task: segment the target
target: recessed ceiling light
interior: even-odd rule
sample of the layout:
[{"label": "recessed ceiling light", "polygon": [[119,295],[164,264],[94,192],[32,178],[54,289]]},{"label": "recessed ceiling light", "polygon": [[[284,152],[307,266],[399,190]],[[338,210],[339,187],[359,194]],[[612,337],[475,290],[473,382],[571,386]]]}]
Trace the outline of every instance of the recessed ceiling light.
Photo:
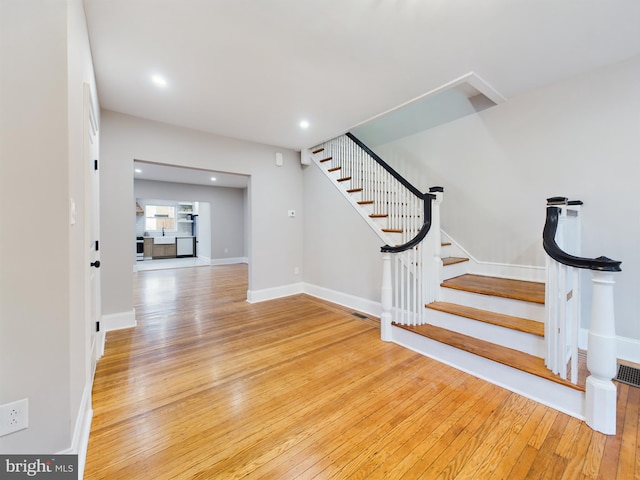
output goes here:
[{"label": "recessed ceiling light", "polygon": [[305,129],[307,129],[310,125],[308,121],[304,120],[301,120],[299,124],[300,128]]},{"label": "recessed ceiling light", "polygon": [[137,167],[134,171],[136,172],[134,173],[142,173],[142,170],[138,168]]},{"label": "recessed ceiling light", "polygon": [[216,177],[211,177],[211,181],[216,181]]},{"label": "recessed ceiling light", "polygon": [[152,75],[151,79],[154,84],[159,87],[166,87],[167,85],[167,81],[163,76],[157,75]]}]

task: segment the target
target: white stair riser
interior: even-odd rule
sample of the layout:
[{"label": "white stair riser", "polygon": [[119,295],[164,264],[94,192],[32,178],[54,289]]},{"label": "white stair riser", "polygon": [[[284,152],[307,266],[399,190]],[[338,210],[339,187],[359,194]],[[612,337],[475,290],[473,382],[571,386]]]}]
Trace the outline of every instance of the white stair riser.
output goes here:
[{"label": "white stair riser", "polygon": [[427,308],[426,313],[427,323],[463,334],[539,357],[544,359],[545,349],[545,343],[543,338],[536,335],[518,331],[499,326],[436,310]]},{"label": "white stair riser", "polygon": [[[442,280],[446,280],[452,278],[463,275],[468,273],[469,265],[469,261],[464,261],[466,262],[462,262],[445,266],[443,266],[442,275]],[[444,255],[441,257],[443,258],[446,256]]]},{"label": "white stair riser", "polygon": [[584,392],[567,387],[470,353],[396,327],[391,326],[391,334],[393,342],[477,377],[543,404],[584,421],[586,405]]},{"label": "white stair riser", "polygon": [[356,191],[358,192],[353,192],[349,193],[356,203],[363,200],[361,191]]},{"label": "white stair riser", "polygon": [[460,257],[467,258],[467,253],[463,251],[454,244],[444,245],[441,248],[441,252],[442,257]]},{"label": "white stair riser", "polygon": [[535,303],[475,293],[449,288],[441,288],[441,292],[442,296],[441,301],[467,306],[480,309],[533,320],[540,322],[544,322],[545,318],[545,312],[544,305]]}]

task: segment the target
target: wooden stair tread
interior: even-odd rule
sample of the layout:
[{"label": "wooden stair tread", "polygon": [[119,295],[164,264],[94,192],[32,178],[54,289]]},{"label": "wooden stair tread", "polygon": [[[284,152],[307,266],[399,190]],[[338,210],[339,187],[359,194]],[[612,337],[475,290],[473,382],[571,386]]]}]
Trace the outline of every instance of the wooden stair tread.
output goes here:
[{"label": "wooden stair tread", "polygon": [[450,242],[442,242],[441,245],[442,247],[446,246],[450,246],[453,244]]},{"label": "wooden stair tread", "polygon": [[327,171],[329,172],[333,172],[336,171],[341,170],[342,167],[340,166],[336,166],[338,167],[333,167],[328,169]]},{"label": "wooden stair tread", "polygon": [[312,150],[312,154],[316,154],[321,152],[324,151],[324,148],[320,148],[318,149],[317,149],[313,151]]},{"label": "wooden stair tread", "polygon": [[522,332],[544,337],[544,324],[541,322],[479,309],[447,302],[434,302],[426,305],[426,307],[432,309],[451,314],[491,324]]},{"label": "wooden stair tread", "polygon": [[372,200],[363,200],[356,202],[360,205],[365,205],[372,204],[375,202]]},{"label": "wooden stair tread", "polygon": [[332,160],[332,157],[327,157],[320,160],[321,163],[326,162]]},{"label": "wooden stair tread", "polygon": [[544,364],[544,359],[515,350],[445,329],[431,325],[410,326],[394,324],[396,326],[431,339],[508,366],[580,391],[585,391],[584,386],[576,385],[553,374]]},{"label": "wooden stair tread", "polygon": [[363,191],[363,188],[354,188],[353,189],[349,189],[348,188],[347,193],[355,193]]},{"label": "wooden stair tread", "polygon": [[388,233],[403,233],[403,230],[401,229],[393,229],[383,228],[382,231]]},{"label": "wooden stair tread", "polygon": [[387,218],[388,216],[388,214],[370,214],[369,217],[372,218]]},{"label": "wooden stair tread", "polygon": [[531,302],[533,303],[544,304],[545,296],[545,287],[544,283],[500,278],[471,274],[466,274],[446,280],[440,284],[444,287],[476,293]]},{"label": "wooden stair tread", "polygon": [[351,180],[352,177],[350,175],[349,177],[345,177],[337,179],[338,182],[342,182]]},{"label": "wooden stair tread", "polygon": [[468,258],[458,257],[444,257],[446,258],[442,258],[443,266],[446,266],[469,261],[469,259]]}]

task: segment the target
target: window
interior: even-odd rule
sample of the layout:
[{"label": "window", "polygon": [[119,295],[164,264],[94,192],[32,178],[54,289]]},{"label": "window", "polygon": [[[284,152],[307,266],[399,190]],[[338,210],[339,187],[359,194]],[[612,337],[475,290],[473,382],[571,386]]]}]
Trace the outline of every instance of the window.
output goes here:
[{"label": "window", "polygon": [[158,205],[145,205],[145,230],[150,231],[169,231],[176,232],[176,206]]}]

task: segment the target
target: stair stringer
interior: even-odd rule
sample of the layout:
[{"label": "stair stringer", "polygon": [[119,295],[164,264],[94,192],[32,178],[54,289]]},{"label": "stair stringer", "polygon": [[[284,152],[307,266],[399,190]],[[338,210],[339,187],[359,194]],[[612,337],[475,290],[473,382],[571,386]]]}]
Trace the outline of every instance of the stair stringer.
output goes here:
[{"label": "stair stringer", "polygon": [[334,172],[330,172],[324,167],[320,161],[321,158],[316,154],[311,154],[312,161],[329,180],[365,221],[370,227],[386,245],[395,245],[399,243],[400,234],[395,234],[382,231],[381,220],[369,217],[371,210],[357,203],[361,198],[359,194],[354,194],[347,191],[350,185],[350,181],[338,182],[339,175]]},{"label": "stair stringer", "polygon": [[436,341],[392,325],[391,330],[391,341],[397,344],[479,378],[569,415],[581,420],[585,419],[586,400],[584,392],[539,377]]}]

